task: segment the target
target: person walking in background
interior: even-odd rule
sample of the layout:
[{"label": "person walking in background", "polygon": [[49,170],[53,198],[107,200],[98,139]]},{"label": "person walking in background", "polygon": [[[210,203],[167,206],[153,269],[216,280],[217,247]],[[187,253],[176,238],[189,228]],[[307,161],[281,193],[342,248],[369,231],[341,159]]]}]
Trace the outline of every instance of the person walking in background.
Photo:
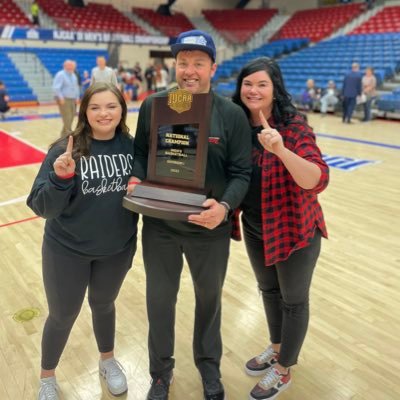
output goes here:
[{"label": "person walking in background", "polygon": [[351,124],[351,118],[355,108],[357,96],[360,96],[362,92],[362,81],[361,75],[359,70],[360,68],[358,63],[353,63],[351,72],[346,75],[344,79],[342,91],[343,99],[343,113],[342,122]]},{"label": "person walking in background", "polygon": [[7,93],[6,88],[3,81],[0,81],[0,116],[1,120],[4,120],[5,118],[5,113],[9,111],[10,109],[10,107],[8,103],[10,99]]},{"label": "person walking in background", "polygon": [[377,81],[372,67],[366,67],[365,74],[362,78],[362,91],[366,98],[366,100],[363,105],[364,111],[364,115],[363,122],[367,122],[371,120],[371,110],[373,101],[376,99],[377,93],[376,91]]},{"label": "person walking in background", "polygon": [[241,106],[247,114],[252,130],[253,152],[253,171],[249,190],[241,206],[244,238],[247,251],[262,296],[270,337],[266,349],[245,363],[245,371],[252,376],[265,375],[250,393],[250,399],[257,400],[274,399],[291,384],[290,368],[296,364],[307,330],[309,318],[309,292],[313,273],[320,251],[321,237],[328,237],[322,211],[316,195],[328,186],[329,170],[315,141],[315,135],[305,119],[291,103],[291,98],[285,88],[279,65],[272,59],[262,57],[249,62],[239,73],[232,101]]},{"label": "person walking in background", "polygon": [[78,81],[74,72],[75,68],[75,62],[71,60],[66,60],[63,65],[63,70],[57,72],[53,80],[53,86],[52,86],[56,101],[62,118],[63,124],[61,132],[61,136],[71,133],[72,129],[72,125],[76,112],[76,107],[79,102],[80,96]]},{"label": "person walking in background", "polygon": [[30,9],[31,13],[32,24],[36,27],[39,27],[40,25],[39,15],[40,11],[39,5],[37,0],[34,0],[31,5]]},{"label": "person walking in background", "polygon": [[96,60],[97,66],[92,69],[91,74],[91,84],[98,82],[103,82],[111,84],[118,86],[117,76],[114,70],[106,65],[106,60],[104,56],[98,56]]},{"label": "person walking in background", "polygon": [[55,371],[74,323],[80,311],[87,290],[96,342],[100,353],[99,370],[106,382],[109,391],[114,395],[119,395],[127,391],[127,382],[121,366],[114,356],[115,326],[115,301],[127,272],[131,267],[136,248],[137,226],[138,215],[122,207],[122,199],[126,193],[133,163],[134,143],[126,123],[127,107],[120,91],[114,86],[99,82],[91,86],[84,94],[80,108],[77,128],[68,138],[64,137],[52,144],[35,180],[27,201],[28,206],[38,215],[46,219],[42,251],[42,271],[49,312],[43,331],[39,400],[56,400],[60,398]]},{"label": "person walking in background", "polygon": [[[240,204],[248,188],[251,169],[251,146],[249,125],[243,111],[229,100],[214,93],[211,89],[211,80],[216,70],[216,51],[213,39],[208,33],[197,30],[181,33],[170,49],[176,60],[176,79],[179,87],[194,94],[207,93],[212,97],[205,185],[209,197],[203,204],[204,210],[198,215],[190,215],[188,221],[172,221],[143,216],[143,230],[142,234],[143,256],[146,275],[146,292],[149,327],[149,364],[152,381],[146,400],[167,400],[174,367],[175,311],[184,254],[193,280],[196,300],[195,322],[193,340],[194,361],[202,379],[205,400],[225,400],[225,392],[221,381],[220,364],[222,355],[221,320],[221,299],[229,252],[231,227],[229,212]],[[140,108],[135,139],[135,158],[133,174],[138,182],[147,176],[150,127],[153,98],[168,95],[165,91],[148,96]]]}]

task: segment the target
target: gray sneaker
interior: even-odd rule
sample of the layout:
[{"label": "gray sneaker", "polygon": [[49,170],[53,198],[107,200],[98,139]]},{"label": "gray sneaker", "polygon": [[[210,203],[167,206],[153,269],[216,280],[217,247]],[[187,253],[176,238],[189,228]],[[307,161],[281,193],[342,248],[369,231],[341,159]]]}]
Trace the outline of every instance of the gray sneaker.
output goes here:
[{"label": "gray sneaker", "polygon": [[258,356],[254,357],[248,361],[245,366],[245,372],[249,375],[254,376],[263,375],[272,366],[276,363],[280,355],[274,351],[271,345]]},{"label": "gray sneaker", "polygon": [[40,381],[40,389],[39,391],[38,400],[59,400],[60,398],[58,394],[59,390],[59,388],[56,381],[56,379],[53,375],[53,377],[43,378]]},{"label": "gray sneaker", "polygon": [[109,391],[112,395],[118,396],[124,394],[128,390],[126,377],[123,371],[122,365],[114,358],[110,358],[105,360],[100,360],[99,365],[99,371],[101,375],[105,380]]}]

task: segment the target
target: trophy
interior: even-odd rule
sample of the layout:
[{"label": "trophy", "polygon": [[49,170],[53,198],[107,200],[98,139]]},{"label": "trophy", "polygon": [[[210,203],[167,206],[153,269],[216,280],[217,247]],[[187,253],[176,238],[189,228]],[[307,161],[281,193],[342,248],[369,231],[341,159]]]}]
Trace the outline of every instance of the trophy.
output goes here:
[{"label": "trophy", "polygon": [[123,206],[132,211],[156,218],[186,221],[189,214],[198,214],[204,209],[202,205],[207,197],[204,189],[207,158],[209,129],[211,106],[211,94],[193,94],[186,90],[179,89],[168,93],[166,97],[154,97],[152,105],[149,150],[147,172],[147,178],[135,186],[133,192],[123,198]]}]

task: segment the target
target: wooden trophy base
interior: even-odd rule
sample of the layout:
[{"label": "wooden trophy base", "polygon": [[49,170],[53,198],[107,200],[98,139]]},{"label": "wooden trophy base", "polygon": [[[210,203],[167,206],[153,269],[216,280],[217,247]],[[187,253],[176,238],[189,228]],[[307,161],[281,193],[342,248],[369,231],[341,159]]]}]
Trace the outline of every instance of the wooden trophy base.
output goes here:
[{"label": "wooden trophy base", "polygon": [[198,192],[185,190],[177,187],[165,186],[161,187],[147,182],[142,182],[139,184],[135,185],[134,191],[123,198],[123,206],[132,211],[155,218],[171,220],[187,221],[190,214],[200,214],[205,208],[201,206],[207,197],[203,194]]}]

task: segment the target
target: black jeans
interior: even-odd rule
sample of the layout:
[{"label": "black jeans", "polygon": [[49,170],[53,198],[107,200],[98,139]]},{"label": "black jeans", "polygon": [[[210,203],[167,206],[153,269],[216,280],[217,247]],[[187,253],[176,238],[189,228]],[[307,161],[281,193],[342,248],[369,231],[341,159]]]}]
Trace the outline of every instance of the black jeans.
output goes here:
[{"label": "black jeans", "polygon": [[88,299],[92,314],[93,327],[99,351],[108,352],[114,350],[115,324],[115,307],[114,302],[118,294],[126,274],[131,267],[136,248],[136,242],[132,244],[120,253],[111,256],[95,257],[83,256],[68,252],[65,248],[48,243],[44,240],[42,250],[43,278],[49,310],[49,314],[45,324],[42,339],[42,358],[41,365],[43,369],[50,370],[56,368],[74,323],[81,309],[81,307],[88,287]]},{"label": "black jeans", "polygon": [[279,363],[285,367],[289,367],[297,363],[298,356],[306,335],[309,319],[309,293],[313,272],[320,252],[321,234],[318,228],[309,246],[298,250],[291,254],[287,260],[279,262],[272,266],[264,266],[263,241],[248,230],[244,223],[244,237],[248,255],[255,274],[262,297],[269,329],[271,344],[281,344]]},{"label": "black jeans", "polygon": [[146,274],[146,287],[147,309],[149,324],[149,342],[150,374],[155,379],[168,373],[174,368],[175,316],[175,311],[180,282],[180,278],[183,267],[183,253],[187,261],[194,285],[195,299],[195,319],[193,341],[193,350],[195,363],[203,380],[212,380],[220,378],[220,362],[222,354],[221,321],[221,296],[226,273],[230,242],[230,234],[229,230],[211,238],[204,235],[197,237],[192,237],[170,230],[144,219],[142,237],[143,257]]}]

